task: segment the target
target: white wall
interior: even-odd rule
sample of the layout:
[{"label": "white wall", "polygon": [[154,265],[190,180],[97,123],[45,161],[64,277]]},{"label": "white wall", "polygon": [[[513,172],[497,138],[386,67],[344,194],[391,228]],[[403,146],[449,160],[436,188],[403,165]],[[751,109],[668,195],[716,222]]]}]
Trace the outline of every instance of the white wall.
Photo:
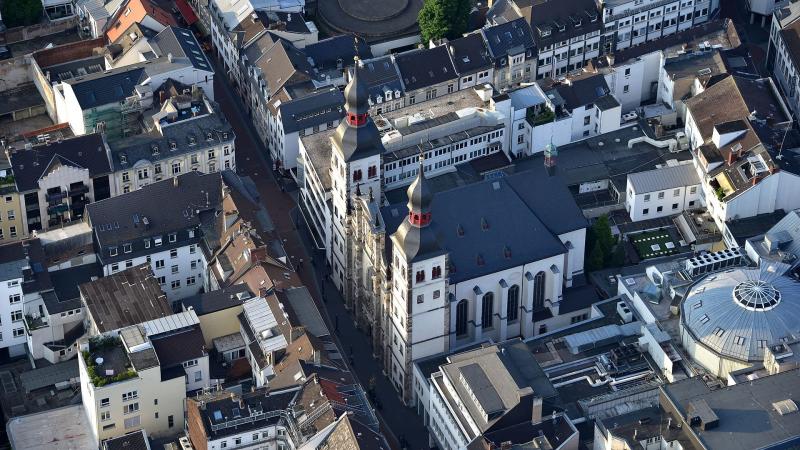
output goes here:
[{"label": "white wall", "polygon": [[[655,218],[675,215],[689,209],[694,209],[703,206],[701,195],[702,191],[700,184],[689,186],[684,186],[666,190],[643,193],[636,192],[628,179],[626,202],[626,208],[633,221],[638,221]],[[658,197],[663,194],[663,198]]]},{"label": "white wall", "polygon": [[[170,303],[199,293],[205,282],[207,262],[203,253],[197,244],[193,244],[176,248],[177,254],[175,258],[171,258],[171,250],[156,251],[157,247],[153,247],[154,252],[149,255],[134,257],[129,260],[104,265],[103,270],[105,276],[142,264],[149,262],[156,278],[161,282],[161,287]],[[187,278],[195,276],[194,284],[187,284]],[[178,282],[179,286],[175,288],[172,287],[173,282]],[[163,262],[163,267],[156,267],[159,262]],[[124,256],[123,250],[119,248],[120,256]],[[177,271],[173,273],[173,266],[177,267]],[[191,267],[194,261],[194,268]],[[167,237],[162,238],[166,241]]]},{"label": "white wall", "polygon": [[[0,281],[0,348],[9,348],[10,356],[17,356],[25,353],[26,334],[23,319],[23,306],[24,296],[22,290],[22,277],[15,277]],[[12,321],[12,313],[20,319]],[[13,304],[10,302],[14,300]]]}]

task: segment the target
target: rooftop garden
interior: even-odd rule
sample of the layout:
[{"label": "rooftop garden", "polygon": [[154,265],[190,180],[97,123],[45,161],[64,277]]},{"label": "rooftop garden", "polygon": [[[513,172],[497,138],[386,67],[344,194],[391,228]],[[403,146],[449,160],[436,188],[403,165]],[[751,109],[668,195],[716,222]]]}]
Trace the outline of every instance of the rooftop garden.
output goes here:
[{"label": "rooftop garden", "polygon": [[630,237],[631,242],[635,248],[640,258],[643,259],[671,255],[679,251],[679,245],[674,242],[668,230],[663,229],[650,231],[637,234]]},{"label": "rooftop garden", "polygon": [[545,106],[539,110],[538,112],[536,108],[528,108],[526,114],[526,118],[530,125],[533,127],[551,122],[555,119],[555,114],[549,107]]},{"label": "rooftop garden", "polygon": [[[92,384],[96,387],[100,387],[129,379],[135,377],[136,373],[130,365],[125,356],[122,348],[121,341],[118,337],[95,337],[89,339],[89,345],[90,351],[83,351],[82,356],[87,367],[87,372]],[[124,370],[113,370],[113,374],[106,374],[107,367],[111,367],[115,365],[113,361],[114,357],[118,358],[121,356],[125,359],[125,365]],[[101,359],[102,368],[98,364],[98,359]],[[122,355],[113,355],[119,351]]]},{"label": "rooftop garden", "polygon": [[13,175],[9,173],[8,175],[4,176],[0,176],[0,186],[10,186],[15,184],[15,179]]}]

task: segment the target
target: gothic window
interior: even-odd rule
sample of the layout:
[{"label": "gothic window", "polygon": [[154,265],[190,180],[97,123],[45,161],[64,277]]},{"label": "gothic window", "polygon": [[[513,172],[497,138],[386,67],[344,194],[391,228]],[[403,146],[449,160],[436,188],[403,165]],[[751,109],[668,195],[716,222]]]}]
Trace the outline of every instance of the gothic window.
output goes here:
[{"label": "gothic window", "polygon": [[362,173],[360,169],[358,170],[354,170],[352,177],[354,182],[360,181],[362,178]]},{"label": "gothic window", "polygon": [[373,178],[377,176],[377,170],[376,166],[370,166],[368,169],[368,178]]},{"label": "gothic window", "polygon": [[421,270],[416,272],[416,282],[419,283],[424,281],[425,279],[425,271],[423,270]]},{"label": "gothic window", "polygon": [[482,301],[482,328],[485,329],[491,328],[493,325],[493,293],[489,292],[484,295]]},{"label": "gothic window", "polygon": [[437,279],[441,277],[441,267],[439,266],[435,266],[432,270],[432,274],[431,278],[433,279]]},{"label": "gothic window", "polygon": [[465,335],[467,331],[468,307],[468,302],[466,299],[462,299],[457,305],[456,310],[456,335],[461,336]]},{"label": "gothic window", "polygon": [[518,320],[519,304],[519,286],[515,284],[508,289],[508,295],[507,310],[506,314],[508,322],[512,322]]},{"label": "gothic window", "polygon": [[539,271],[534,278],[533,295],[533,308],[535,309],[540,308],[544,305],[545,286],[545,271]]}]

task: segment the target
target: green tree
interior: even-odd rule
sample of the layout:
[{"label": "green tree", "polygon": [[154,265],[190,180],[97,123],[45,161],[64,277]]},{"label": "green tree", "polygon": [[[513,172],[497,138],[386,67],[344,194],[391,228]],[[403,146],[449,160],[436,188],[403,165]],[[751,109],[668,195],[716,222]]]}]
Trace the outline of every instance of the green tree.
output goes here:
[{"label": "green tree", "polygon": [[602,269],[604,265],[605,255],[599,245],[595,245],[591,251],[588,258],[586,262],[586,268],[589,272],[597,270]]},{"label": "green tree", "polygon": [[467,29],[468,19],[471,8],[471,0],[425,0],[424,4],[418,15],[422,43],[427,45],[430,40],[437,40],[443,38],[455,39],[461,36]]},{"label": "green tree", "polygon": [[610,256],[614,246],[615,240],[610,227],[608,216],[604,215],[598,218],[593,225],[593,234],[596,244],[599,245],[603,253],[606,257]]},{"label": "green tree", "polygon": [[42,16],[43,8],[41,0],[4,0],[0,11],[4,23],[8,28],[12,28],[20,26],[30,25],[38,23]]}]

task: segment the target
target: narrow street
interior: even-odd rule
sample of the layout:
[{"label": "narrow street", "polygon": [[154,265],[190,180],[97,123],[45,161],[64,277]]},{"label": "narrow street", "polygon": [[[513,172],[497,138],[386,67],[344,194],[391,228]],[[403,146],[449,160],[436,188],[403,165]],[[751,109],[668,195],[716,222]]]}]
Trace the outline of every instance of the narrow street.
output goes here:
[{"label": "narrow street", "polygon": [[396,394],[388,378],[382,374],[378,362],[372,356],[372,350],[367,336],[358,330],[345,309],[340,294],[327,279],[321,287],[319,280],[323,280],[325,267],[324,254],[313,255],[314,251],[304,224],[297,228],[294,223],[298,218],[295,201],[297,194],[295,185],[284,179],[286,188],[282,190],[271,168],[272,164],[266,151],[260,143],[254,128],[238,96],[224,75],[223,70],[212,54],[208,58],[216,65],[215,88],[215,98],[236,133],[236,161],[237,173],[251,177],[255,182],[265,206],[268,210],[287,253],[294,264],[301,264],[300,277],[311,293],[318,307],[336,336],[342,353],[350,357],[350,368],[364,388],[368,388],[370,378],[375,380],[375,393],[378,403],[377,413],[384,433],[393,448],[400,449],[400,441],[405,441],[407,449],[420,450],[428,449],[428,434],[419,415],[414,410],[403,405]]}]

